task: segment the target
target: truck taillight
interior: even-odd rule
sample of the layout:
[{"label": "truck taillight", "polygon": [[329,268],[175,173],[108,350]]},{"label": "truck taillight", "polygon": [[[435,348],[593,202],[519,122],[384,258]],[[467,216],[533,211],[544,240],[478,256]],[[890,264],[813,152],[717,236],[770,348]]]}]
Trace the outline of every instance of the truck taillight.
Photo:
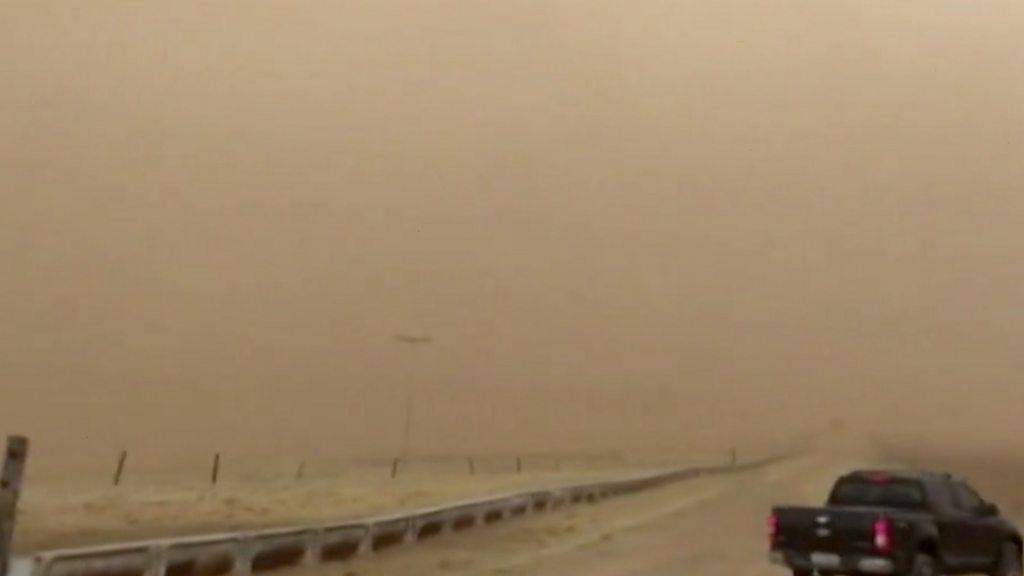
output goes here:
[{"label": "truck taillight", "polygon": [[873,523],[873,542],[876,550],[883,553],[887,553],[891,551],[893,545],[891,535],[891,525],[888,519],[884,517],[880,517]]},{"label": "truck taillight", "polygon": [[772,512],[768,517],[767,522],[768,533],[770,541],[774,542],[776,536],[778,531],[778,519],[776,513]]}]

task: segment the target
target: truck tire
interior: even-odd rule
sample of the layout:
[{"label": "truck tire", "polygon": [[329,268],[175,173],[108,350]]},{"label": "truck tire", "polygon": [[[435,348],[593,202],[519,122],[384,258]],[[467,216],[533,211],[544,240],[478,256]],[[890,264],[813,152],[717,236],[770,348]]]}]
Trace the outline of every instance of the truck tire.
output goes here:
[{"label": "truck tire", "polygon": [[934,558],[928,555],[919,553],[915,558],[913,565],[909,574],[909,576],[938,576]]},{"label": "truck tire", "polygon": [[1007,542],[1001,548],[995,571],[992,574],[992,576],[1022,576],[1021,559],[1021,552],[1015,543]]}]

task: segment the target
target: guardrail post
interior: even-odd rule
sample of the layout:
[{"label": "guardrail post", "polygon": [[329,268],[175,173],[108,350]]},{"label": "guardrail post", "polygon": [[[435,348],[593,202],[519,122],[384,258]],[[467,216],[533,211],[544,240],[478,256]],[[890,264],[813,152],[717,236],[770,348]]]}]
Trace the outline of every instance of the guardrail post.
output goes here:
[{"label": "guardrail post", "polygon": [[441,535],[449,535],[455,532],[454,526],[455,520],[455,515],[450,514],[444,518],[442,522],[441,531]]},{"label": "guardrail post", "polygon": [[254,558],[256,554],[256,548],[255,544],[251,539],[243,538],[238,542],[234,560],[234,565],[230,576],[252,576],[252,571]]},{"label": "guardrail post", "polygon": [[408,544],[414,544],[418,539],[418,533],[419,527],[417,519],[411,519],[407,522],[403,538],[403,543]]},{"label": "guardrail post", "polygon": [[10,436],[7,440],[5,459],[2,474],[0,478],[0,576],[7,576],[10,562],[10,548],[14,531],[18,501],[28,453],[28,438],[21,436]]},{"label": "guardrail post", "polygon": [[357,551],[357,555],[362,556],[372,555],[374,550],[373,543],[375,536],[373,525],[369,525],[364,533],[362,538],[359,543]]},{"label": "guardrail post", "polygon": [[150,550],[151,555],[150,564],[146,572],[146,576],[165,576],[168,563],[168,549],[164,546],[159,545]]},{"label": "guardrail post", "polygon": [[8,576],[32,576],[46,573],[47,566],[42,562],[36,558],[16,557],[10,559],[8,571]]},{"label": "guardrail post", "polygon": [[326,533],[322,530],[314,530],[307,543],[306,551],[303,559],[303,563],[309,565],[317,564],[321,562],[323,547]]}]

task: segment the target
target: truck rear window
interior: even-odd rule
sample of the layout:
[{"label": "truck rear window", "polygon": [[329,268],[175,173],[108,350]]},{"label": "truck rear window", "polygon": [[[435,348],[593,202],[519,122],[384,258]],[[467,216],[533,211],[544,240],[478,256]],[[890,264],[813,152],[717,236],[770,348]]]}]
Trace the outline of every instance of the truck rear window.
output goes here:
[{"label": "truck rear window", "polygon": [[896,479],[882,480],[872,480],[860,478],[849,478],[842,480],[835,486],[829,499],[829,505],[849,506],[886,507],[908,509],[923,509],[926,503],[923,489],[919,483],[913,481]]}]

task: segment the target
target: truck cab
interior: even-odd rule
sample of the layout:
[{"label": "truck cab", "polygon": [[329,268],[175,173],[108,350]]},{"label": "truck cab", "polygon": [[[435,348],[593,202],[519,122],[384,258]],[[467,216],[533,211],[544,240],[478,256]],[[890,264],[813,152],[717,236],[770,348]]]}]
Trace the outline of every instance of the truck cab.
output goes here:
[{"label": "truck cab", "polygon": [[1017,528],[1001,515],[997,506],[985,500],[966,481],[944,473],[870,470],[852,472],[837,479],[824,507],[783,506],[774,508],[769,518],[770,538],[770,558],[773,563],[787,567],[797,576],[813,574],[884,574],[924,576],[934,574],[989,574],[995,576],[1021,576],[1021,538]]}]

